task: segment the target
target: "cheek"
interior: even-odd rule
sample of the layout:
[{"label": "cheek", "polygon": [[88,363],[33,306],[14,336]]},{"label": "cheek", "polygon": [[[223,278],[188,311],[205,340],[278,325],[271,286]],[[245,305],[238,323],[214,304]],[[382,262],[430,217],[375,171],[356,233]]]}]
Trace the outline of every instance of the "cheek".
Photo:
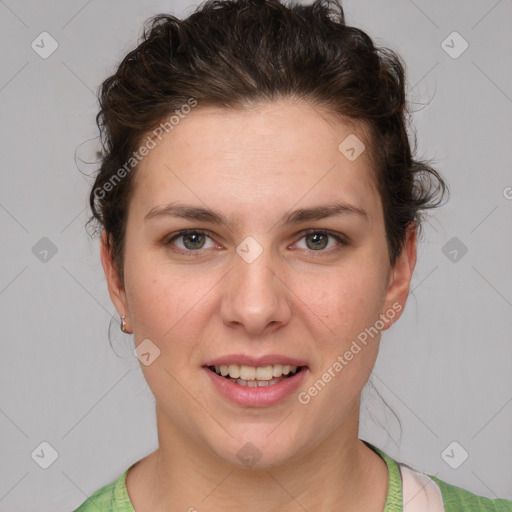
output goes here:
[{"label": "cheek", "polygon": [[176,317],[183,316],[186,305],[187,288],[181,283],[170,275],[169,270],[161,267],[152,262],[145,260],[142,254],[132,254],[126,261],[126,290],[130,311],[130,317],[134,330],[141,339],[146,338],[161,340],[165,333],[171,329],[176,321]]},{"label": "cheek", "polygon": [[166,317],[166,310],[173,305],[169,303],[175,295],[170,289],[164,294],[164,288],[159,278],[153,275],[151,271],[139,269],[135,272],[126,273],[126,288],[128,300],[130,307],[130,316],[135,333],[141,334],[145,337],[160,337],[159,333],[161,325]]},{"label": "cheek", "polygon": [[301,279],[301,291],[300,296],[303,303],[303,314],[309,311],[308,316],[315,316],[322,321],[327,334],[335,334],[338,339],[356,334],[362,329],[373,324],[380,314],[384,299],[384,288],[385,276],[378,266],[360,264],[343,268],[321,277],[312,276]]},{"label": "cheek", "polygon": [[208,292],[215,284],[215,276],[209,275],[199,276],[189,268],[182,270],[168,264],[144,258],[143,254],[132,254],[131,259],[126,261],[126,289],[130,311],[130,317],[136,337],[139,342],[146,338],[150,339],[163,349],[172,343],[173,351],[180,350],[180,339],[193,340],[195,335],[201,328],[201,322],[209,316],[204,314],[210,300]]}]

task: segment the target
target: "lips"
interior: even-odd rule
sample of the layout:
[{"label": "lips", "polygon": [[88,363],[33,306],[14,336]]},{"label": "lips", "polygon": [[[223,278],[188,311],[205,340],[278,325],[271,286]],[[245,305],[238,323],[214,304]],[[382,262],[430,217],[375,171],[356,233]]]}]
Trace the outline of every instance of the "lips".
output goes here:
[{"label": "lips", "polygon": [[214,388],[224,397],[236,405],[246,407],[268,407],[273,406],[287,399],[296,392],[297,388],[303,383],[309,373],[308,368],[304,366],[300,367],[302,371],[297,371],[294,375],[266,381],[233,379],[219,375],[207,366],[203,368],[207,379],[212,383]]},{"label": "lips", "polygon": [[221,395],[238,405],[248,407],[266,407],[275,405],[289,397],[305,379],[309,369],[305,360],[278,354],[269,354],[258,357],[242,354],[232,354],[208,360],[203,366],[209,380]]}]

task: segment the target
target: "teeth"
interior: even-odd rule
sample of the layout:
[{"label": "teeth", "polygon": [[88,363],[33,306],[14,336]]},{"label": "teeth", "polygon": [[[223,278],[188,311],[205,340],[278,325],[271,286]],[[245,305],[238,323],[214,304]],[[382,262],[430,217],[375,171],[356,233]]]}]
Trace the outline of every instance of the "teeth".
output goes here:
[{"label": "teeth", "polygon": [[255,376],[256,380],[263,380],[267,381],[272,379],[273,375],[273,369],[271,365],[263,367],[258,367],[255,371]]},{"label": "teeth", "polygon": [[228,370],[228,374],[233,378],[239,378],[241,369],[240,366],[232,364],[233,365],[229,365]]},{"label": "teeth", "polygon": [[280,377],[283,373],[283,366],[279,364],[275,365],[273,365],[272,370],[273,374],[272,372],[273,377]]},{"label": "teeth", "polygon": [[[243,380],[250,381],[254,381],[256,377],[256,368],[243,365],[239,367],[239,378]],[[230,374],[233,378],[234,377],[231,371],[232,364],[231,366],[230,364]]]},{"label": "teeth", "polygon": [[240,379],[229,379],[230,381],[242,386],[249,387],[264,387],[271,386],[280,382],[281,382],[282,379],[276,378],[269,380],[264,380],[260,381],[260,380],[247,381]]},{"label": "teeth", "polygon": [[261,367],[252,367],[243,365],[231,364],[229,365],[221,365],[215,366],[215,371],[217,374],[225,377],[228,376],[234,379],[238,379],[246,381],[269,381],[273,378],[277,378],[285,375],[294,374],[297,370],[298,366],[275,364],[277,365],[269,365]]}]

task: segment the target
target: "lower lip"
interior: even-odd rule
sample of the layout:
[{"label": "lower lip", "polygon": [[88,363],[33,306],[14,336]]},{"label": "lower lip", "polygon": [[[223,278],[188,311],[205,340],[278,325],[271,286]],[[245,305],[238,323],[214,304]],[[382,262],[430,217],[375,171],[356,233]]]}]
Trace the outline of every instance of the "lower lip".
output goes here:
[{"label": "lower lip", "polygon": [[274,385],[262,387],[251,387],[251,388],[234,383],[224,377],[218,375],[207,367],[203,367],[219,392],[227,398],[236,404],[248,407],[262,407],[275,405],[291,395],[300,385],[303,381],[308,370],[304,367],[297,373],[293,376],[285,379]]}]

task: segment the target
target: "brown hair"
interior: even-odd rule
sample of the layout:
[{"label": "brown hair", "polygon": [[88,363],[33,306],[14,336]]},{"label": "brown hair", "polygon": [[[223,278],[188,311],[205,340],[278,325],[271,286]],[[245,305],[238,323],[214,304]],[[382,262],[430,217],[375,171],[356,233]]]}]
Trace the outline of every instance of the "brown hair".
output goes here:
[{"label": "brown hair", "polygon": [[365,31],[345,25],[344,11],[338,0],[317,0],[309,5],[293,4],[286,6],[278,0],[208,0],[184,21],[167,14],[159,14],[147,21],[140,44],[123,59],[116,72],[104,81],[99,94],[100,110],[96,118],[102,141],[101,165],[89,197],[93,215],[88,222],[98,221],[100,231],[104,228],[118,273],[123,280],[124,240],[129,202],[135,186],[136,155],[143,139],[173,113],[195,100],[198,105],[242,109],[263,102],[287,98],[302,100],[324,108],[335,116],[360,123],[370,134],[370,155],[375,168],[377,187],[382,200],[390,261],[393,265],[403,246],[407,228],[413,221],[420,230],[420,211],[440,205],[447,187],[437,171],[426,162],[413,159],[407,133],[410,113],[407,109],[405,93],[405,67],[400,57],[390,49],[376,47]]}]

